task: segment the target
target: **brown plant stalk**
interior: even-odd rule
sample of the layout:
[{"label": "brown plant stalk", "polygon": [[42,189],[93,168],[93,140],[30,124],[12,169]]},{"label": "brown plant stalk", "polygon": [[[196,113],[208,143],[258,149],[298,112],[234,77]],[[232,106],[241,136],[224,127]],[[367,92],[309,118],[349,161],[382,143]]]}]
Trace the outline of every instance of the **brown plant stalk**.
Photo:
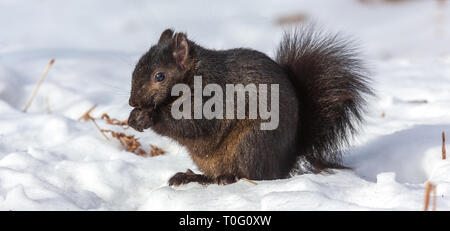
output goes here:
[{"label": "brown plant stalk", "polygon": [[240,178],[240,180],[243,180],[255,185],[259,185],[257,183],[253,181],[246,178]]},{"label": "brown plant stalk", "polygon": [[427,182],[425,190],[425,198],[424,207],[424,211],[428,211],[429,206],[430,198],[431,191],[433,191],[433,206],[432,210],[435,211],[436,209],[436,185],[430,182]]},{"label": "brown plant stalk", "polygon": [[124,130],[129,128],[128,124],[128,120],[125,120],[121,121],[117,119],[113,118],[109,118],[111,117],[106,113],[103,113],[100,118],[106,120],[106,123],[111,125],[115,125],[122,126]]},{"label": "brown plant stalk", "polygon": [[97,107],[97,104],[96,104],[93,106],[85,113],[80,117],[79,118],[78,120],[86,121],[94,119],[95,118],[91,117],[90,113]]},{"label": "brown plant stalk", "polygon": [[[92,121],[96,127],[102,134],[107,140],[110,140],[106,134],[107,133],[111,134],[112,137],[118,140],[121,146],[126,150],[134,153],[141,156],[151,156],[149,157],[157,156],[165,154],[164,150],[156,146],[150,144],[150,149],[149,153],[142,149],[142,145],[134,135],[128,135],[123,132],[116,132],[111,130],[105,129],[101,129],[96,122],[96,119],[89,114],[98,106],[95,105],[92,107],[77,120],[86,121]],[[100,119],[103,119],[108,124],[116,126],[120,126],[123,130],[129,128],[127,120],[120,121],[120,120],[110,117],[107,113],[103,113]]]},{"label": "brown plant stalk", "polygon": [[446,159],[446,155],[445,140],[445,133],[446,132],[442,131],[442,159],[444,160]]},{"label": "brown plant stalk", "polygon": [[27,112],[28,109],[33,101],[33,100],[36,95],[38,90],[39,90],[40,86],[44,80],[48,73],[55,60],[53,58],[48,64],[46,68],[38,82],[35,87],[30,97],[27,102],[25,108],[22,110],[25,112]]}]

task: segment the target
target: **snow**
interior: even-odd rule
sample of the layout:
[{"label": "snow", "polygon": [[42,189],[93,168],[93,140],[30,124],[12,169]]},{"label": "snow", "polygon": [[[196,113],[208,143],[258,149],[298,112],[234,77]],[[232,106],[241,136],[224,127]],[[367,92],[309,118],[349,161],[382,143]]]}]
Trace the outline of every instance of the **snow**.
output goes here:
[{"label": "snow", "polygon": [[[294,1],[274,2],[253,0],[244,2],[174,1],[68,1],[44,0],[31,2],[23,0],[0,0],[0,27],[4,30],[0,39],[0,210],[423,210],[426,184],[429,180],[437,185],[437,210],[450,210],[450,161],[441,159],[441,131],[450,135],[450,69],[450,7],[446,1],[440,6],[437,1],[422,1],[363,4],[358,1]],[[243,180],[228,186],[190,184],[175,188],[167,185],[167,180],[175,173],[189,168],[199,172],[184,148],[169,138],[160,136],[149,130],[143,133],[126,130],[139,137],[147,152],[149,143],[166,150],[165,155],[148,158],[138,156],[124,150],[117,141],[105,139],[91,122],[81,122],[76,120],[93,105],[98,104],[91,116],[98,117],[105,112],[116,119],[126,119],[131,109],[128,105],[131,72],[140,55],[156,42],[161,32],[168,27],[187,32],[189,37],[205,47],[220,49],[236,47],[252,47],[272,56],[284,29],[275,23],[280,16],[303,13],[311,20],[331,31],[341,31],[358,41],[373,74],[373,86],[378,96],[370,100],[367,121],[345,155],[344,162],[353,169],[337,170],[332,173],[295,175],[287,180],[259,181],[257,186]],[[52,58],[56,60],[28,112],[22,112],[28,98],[47,64]],[[99,126],[106,129],[122,130],[98,120]],[[415,100],[426,100],[428,103],[410,103]]]}]

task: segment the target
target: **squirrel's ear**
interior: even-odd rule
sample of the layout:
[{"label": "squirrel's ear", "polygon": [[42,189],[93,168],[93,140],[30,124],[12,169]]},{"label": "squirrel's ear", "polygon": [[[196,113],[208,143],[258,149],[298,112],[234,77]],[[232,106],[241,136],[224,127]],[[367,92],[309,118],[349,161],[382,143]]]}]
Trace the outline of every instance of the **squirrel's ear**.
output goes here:
[{"label": "squirrel's ear", "polygon": [[165,29],[167,30],[163,31],[159,39],[158,43],[160,43],[166,40],[172,39],[173,35],[173,33],[174,33],[172,29]]},{"label": "squirrel's ear", "polygon": [[189,45],[187,41],[186,35],[182,33],[176,33],[174,38],[173,45],[173,55],[178,65],[179,65],[184,68],[186,68],[189,60]]}]

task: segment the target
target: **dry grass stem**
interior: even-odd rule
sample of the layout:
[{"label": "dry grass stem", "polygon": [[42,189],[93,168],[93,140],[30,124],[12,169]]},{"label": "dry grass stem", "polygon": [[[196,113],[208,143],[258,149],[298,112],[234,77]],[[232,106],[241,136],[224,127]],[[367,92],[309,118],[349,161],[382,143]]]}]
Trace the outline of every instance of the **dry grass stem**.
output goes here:
[{"label": "dry grass stem", "polygon": [[100,128],[94,119],[91,119],[91,120],[94,124],[96,127],[105,138],[106,140],[110,140],[104,133],[103,129]]},{"label": "dry grass stem", "polygon": [[124,127],[122,128],[124,129],[128,129],[128,120],[125,120],[121,121],[117,119],[113,118],[109,118],[111,117],[106,113],[103,113],[101,117],[101,119],[107,120],[106,121],[106,123],[112,125],[116,125]]},{"label": "dry grass stem", "polygon": [[23,111],[26,112],[30,106],[33,101],[34,97],[35,97],[40,86],[41,85],[54,62],[54,59],[52,59],[47,66],[45,70],[35,87],[30,97],[27,102],[25,107]]},{"label": "dry grass stem", "polygon": [[444,160],[446,159],[446,155],[445,140],[445,133],[446,132],[442,131],[442,159]]},{"label": "dry grass stem", "polygon": [[90,114],[97,106],[97,104],[96,104],[92,107],[77,120],[87,121],[90,120],[94,120],[94,118],[90,116]]},{"label": "dry grass stem", "polygon": [[240,178],[240,180],[243,180],[255,185],[259,185],[257,183],[253,181],[246,178]]},{"label": "dry grass stem", "polygon": [[138,140],[134,135],[126,135],[125,133],[121,132],[117,132],[110,130],[102,129],[101,131],[106,133],[110,133],[112,137],[117,139],[120,143],[122,147],[123,147],[128,151],[133,152],[137,154],[142,154],[141,149],[138,148],[141,147],[141,143]]},{"label": "dry grass stem", "polygon": [[429,182],[427,182],[425,190],[425,198],[424,207],[424,211],[428,211],[430,199],[430,195],[433,190],[433,206],[432,210],[435,211],[436,209],[436,187],[433,183]]},{"label": "dry grass stem", "polygon": [[[110,133],[113,138],[117,139],[122,147],[126,150],[134,153],[140,156],[149,156],[151,157],[165,154],[165,151],[160,148],[150,144],[150,151],[147,155],[147,152],[141,148],[143,146],[134,135],[128,135],[123,132],[116,132],[111,130],[105,129],[101,129],[96,122],[96,119],[89,114],[98,106],[95,105],[92,107],[77,120],[87,121],[91,120],[97,128],[107,140],[110,140],[105,133]],[[108,124],[116,126],[120,126],[123,130],[129,128],[127,120],[120,121],[120,120],[110,117],[107,113],[103,113],[100,119],[104,120]]]}]

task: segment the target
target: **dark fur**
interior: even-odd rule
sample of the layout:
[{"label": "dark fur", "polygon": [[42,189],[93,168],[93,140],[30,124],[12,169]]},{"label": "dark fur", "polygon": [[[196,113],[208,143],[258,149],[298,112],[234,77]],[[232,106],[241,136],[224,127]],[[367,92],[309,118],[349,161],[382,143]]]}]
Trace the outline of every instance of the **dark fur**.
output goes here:
[{"label": "dark fur", "polygon": [[[307,30],[286,34],[277,53],[277,63],[261,52],[248,49],[235,49],[218,51],[205,49],[189,40],[181,33],[174,34],[168,29],[162,33],[158,43],[139,60],[133,75],[130,105],[136,108],[130,113],[129,125],[140,131],[149,128],[162,135],[171,137],[186,147],[192,158],[204,175],[195,174],[190,171],[183,173],[178,173],[169,180],[169,185],[176,185],[192,182],[198,182],[203,184],[218,183],[223,184],[232,183],[243,177],[256,180],[265,180],[285,178],[294,167],[299,156],[306,156],[317,168],[338,167],[340,162],[339,148],[348,141],[348,136],[355,131],[355,122],[361,121],[361,111],[364,103],[363,94],[370,93],[363,70],[358,60],[347,46],[335,37],[323,38]],[[209,83],[219,84],[225,90],[225,84],[279,84],[280,93],[279,102],[280,120],[279,127],[274,130],[260,130],[261,119],[252,120],[186,119],[174,120],[170,114],[171,104],[175,99],[169,95],[172,86],[177,83],[186,83],[193,89],[193,75],[202,75],[204,86]],[[167,80],[157,84],[152,78],[157,71],[165,71]]]},{"label": "dark fur", "polygon": [[357,127],[363,120],[363,107],[366,103],[365,96],[374,94],[368,85],[367,71],[363,67],[362,62],[358,57],[357,53],[348,40],[344,40],[336,35],[325,34],[312,28],[302,28],[286,33],[277,51],[276,60],[286,71],[297,90],[297,95],[300,100],[300,114],[301,122],[298,131],[299,140],[298,145],[299,152],[306,156],[318,170],[325,168],[342,168],[340,149],[348,143],[350,137],[357,132]]}]

